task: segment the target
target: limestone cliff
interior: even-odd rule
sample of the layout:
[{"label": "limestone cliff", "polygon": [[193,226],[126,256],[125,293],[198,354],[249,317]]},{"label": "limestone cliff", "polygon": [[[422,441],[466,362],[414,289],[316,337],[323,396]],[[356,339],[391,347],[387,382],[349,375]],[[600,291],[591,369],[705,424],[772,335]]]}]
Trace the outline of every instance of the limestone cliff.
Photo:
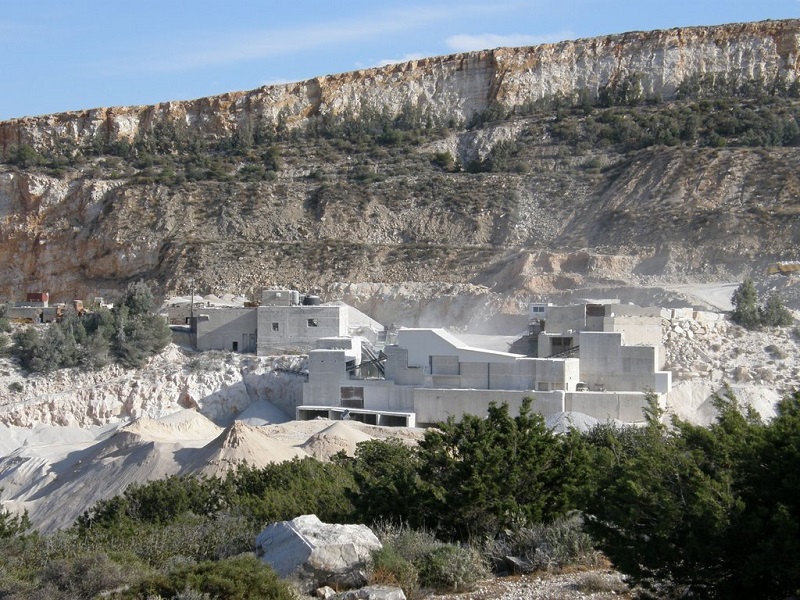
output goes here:
[{"label": "limestone cliff", "polygon": [[[767,262],[800,256],[797,199],[800,168],[799,99],[790,97],[766,117],[760,99],[737,107],[682,105],[672,100],[680,83],[695,75],[718,74],[731,80],[792,83],[799,69],[800,19],[626,34],[526,48],[504,49],[440,57],[192,101],[34,117],[0,123],[0,150],[7,156],[26,145],[58,160],[0,165],[0,300],[19,298],[27,291],[48,290],[58,300],[112,295],[132,279],[148,279],[163,293],[189,291],[250,293],[271,283],[318,290],[368,308],[380,296],[412,325],[431,321],[430,299],[460,296],[461,324],[487,319],[496,312],[518,313],[517,300],[585,287],[606,288],[703,279],[735,279],[761,269]],[[635,76],[643,98],[662,98],[661,104],[639,105],[637,114],[609,111],[590,124],[579,110],[570,120],[550,109],[529,110],[532,101],[582,89],[595,98],[605,87]],[[728,111],[729,138],[717,136],[718,123],[699,120],[699,137],[681,130],[671,138],[624,146],[610,129],[641,120],[640,130],[703,110],[710,116]],[[375,114],[394,116],[406,110],[428,125],[426,131],[362,133],[350,137],[312,131],[336,116],[366,123]],[[140,140],[160,127],[178,124],[198,134],[201,149],[182,147],[108,154],[108,144]],[[782,134],[763,143],[737,129],[742,109],[768,125],[780,124]],[[274,133],[268,142],[225,147],[266,123]],[[602,141],[577,141],[588,131],[607,131]]]},{"label": "limestone cliff", "polygon": [[631,33],[521,48],[505,48],[422,59],[395,65],[315,78],[307,81],[264,87],[248,92],[237,92],[185,102],[166,102],[152,106],[102,108],[0,122],[0,149],[25,142],[44,149],[68,140],[80,145],[97,136],[107,139],[133,138],[162,121],[182,121],[213,136],[225,136],[243,123],[264,119],[271,123],[283,122],[290,127],[312,116],[346,113],[356,116],[367,109],[387,110],[395,115],[408,105],[420,107],[437,119],[466,121],[495,102],[511,109],[550,95],[585,89],[595,96],[603,86],[633,74],[641,75],[644,94],[671,99],[681,81],[695,73],[723,73],[743,79],[783,77],[793,82],[800,69],[800,19]]}]

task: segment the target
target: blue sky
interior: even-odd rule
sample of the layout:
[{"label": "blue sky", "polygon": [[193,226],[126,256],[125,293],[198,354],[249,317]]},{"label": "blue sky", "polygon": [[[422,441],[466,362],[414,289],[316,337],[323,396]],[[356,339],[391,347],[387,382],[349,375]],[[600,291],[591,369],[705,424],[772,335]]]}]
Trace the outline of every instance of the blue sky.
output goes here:
[{"label": "blue sky", "polygon": [[416,58],[504,46],[521,46],[629,31],[800,17],[800,0],[496,0],[476,1],[412,0],[398,1],[326,0],[237,0],[213,1],[138,0],[134,2],[115,0],[5,0],[0,13],[0,120],[103,106],[136,105],[195,98],[348,71]]}]

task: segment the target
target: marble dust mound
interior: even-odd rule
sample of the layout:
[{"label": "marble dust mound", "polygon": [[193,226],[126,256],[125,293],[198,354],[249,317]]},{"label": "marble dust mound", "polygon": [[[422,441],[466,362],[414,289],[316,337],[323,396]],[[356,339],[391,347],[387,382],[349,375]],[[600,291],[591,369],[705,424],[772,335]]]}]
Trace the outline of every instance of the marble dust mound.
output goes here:
[{"label": "marble dust mound", "polygon": [[189,473],[200,473],[208,475],[221,475],[243,463],[256,468],[261,468],[269,464],[287,461],[308,456],[304,451],[272,436],[263,428],[255,427],[241,421],[236,421],[205,447],[193,453],[191,461],[183,471]]},{"label": "marble dust mound", "polygon": [[119,430],[139,435],[143,439],[151,441],[185,442],[192,440],[207,440],[220,434],[222,429],[205,416],[193,409],[185,409],[157,419],[142,417],[123,427]]},{"label": "marble dust mound", "polygon": [[335,421],[333,424],[314,434],[301,446],[307,453],[320,460],[326,461],[342,450],[349,456],[354,456],[357,444],[362,442],[371,440],[375,438],[349,425],[344,421]]}]

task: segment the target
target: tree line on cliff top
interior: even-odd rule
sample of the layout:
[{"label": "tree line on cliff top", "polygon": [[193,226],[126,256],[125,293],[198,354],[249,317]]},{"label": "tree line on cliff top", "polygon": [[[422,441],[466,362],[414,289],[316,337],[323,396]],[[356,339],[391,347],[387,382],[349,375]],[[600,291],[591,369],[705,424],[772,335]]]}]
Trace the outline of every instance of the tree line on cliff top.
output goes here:
[{"label": "tree line on cliff top", "polygon": [[[311,139],[320,151],[331,145],[350,155],[362,153],[367,157],[381,148],[399,149],[419,146],[422,142],[442,138],[454,130],[477,129],[513,118],[539,117],[543,135],[500,143],[500,152],[509,155],[510,144],[540,143],[548,138],[565,147],[565,151],[580,155],[593,148],[623,153],[659,145],[702,147],[744,146],[749,147],[796,146],[800,141],[800,83],[780,77],[744,79],[722,73],[693,74],[680,83],[673,99],[645,95],[642,73],[633,73],[605,84],[595,94],[584,88],[568,94],[554,94],[512,108],[496,103],[473,115],[469,122],[440,118],[420,103],[407,102],[397,115],[383,109],[365,107],[357,113],[326,114],[305,120],[303,127],[288,127],[288,115],[280,114],[275,119],[261,116],[240,122],[228,135],[213,138],[183,122],[157,121],[130,141],[102,131],[81,146],[68,139],[55,140],[48,151],[25,143],[6,147],[1,160],[22,169],[42,168],[60,176],[65,169],[82,165],[104,177],[127,178],[134,183],[156,183],[176,187],[192,181],[275,181],[294,145]],[[525,161],[497,155],[468,165],[435,154],[430,157],[433,167],[445,163],[450,171],[473,173],[485,171],[527,173]],[[373,181],[354,168],[353,179],[367,185]]]},{"label": "tree line on cliff top", "polygon": [[766,423],[750,409],[742,409],[729,391],[715,397],[718,421],[704,428],[674,419],[666,426],[653,397],[643,427],[600,424],[587,432],[552,433],[526,400],[519,415],[512,418],[506,405],[491,405],[487,417],[468,416],[428,430],[417,448],[394,441],[376,440],[360,444],[353,459],[341,454],[328,464],[309,458],[255,469],[244,465],[222,477],[178,477],[131,486],[124,494],[96,504],[71,529],[43,537],[10,529],[0,554],[0,595],[23,598],[48,577],[40,552],[67,565],[95,556],[124,574],[134,591],[144,578],[172,578],[184,565],[221,564],[253,548],[255,536],[267,523],[313,512],[327,522],[402,523],[404,528],[436,537],[450,549],[433,551],[393,546],[396,555],[379,557],[383,580],[391,574],[409,585],[437,564],[446,571],[458,565],[485,564],[499,573],[508,568],[507,555],[513,555],[520,569],[560,568],[595,561],[600,550],[644,597],[745,598],[786,598],[800,588],[800,501],[800,392],[780,402],[776,418]]}]

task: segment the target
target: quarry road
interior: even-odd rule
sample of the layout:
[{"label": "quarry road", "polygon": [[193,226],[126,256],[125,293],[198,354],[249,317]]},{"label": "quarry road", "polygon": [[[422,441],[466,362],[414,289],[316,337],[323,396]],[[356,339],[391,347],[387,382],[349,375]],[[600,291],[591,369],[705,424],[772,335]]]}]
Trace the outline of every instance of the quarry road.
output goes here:
[{"label": "quarry road", "polygon": [[729,283],[725,282],[717,282],[719,283],[699,284],[687,284],[662,286],[668,290],[680,292],[689,297],[691,297],[716,309],[722,311],[730,311],[733,307],[731,302],[731,298],[734,292],[742,282]]}]

